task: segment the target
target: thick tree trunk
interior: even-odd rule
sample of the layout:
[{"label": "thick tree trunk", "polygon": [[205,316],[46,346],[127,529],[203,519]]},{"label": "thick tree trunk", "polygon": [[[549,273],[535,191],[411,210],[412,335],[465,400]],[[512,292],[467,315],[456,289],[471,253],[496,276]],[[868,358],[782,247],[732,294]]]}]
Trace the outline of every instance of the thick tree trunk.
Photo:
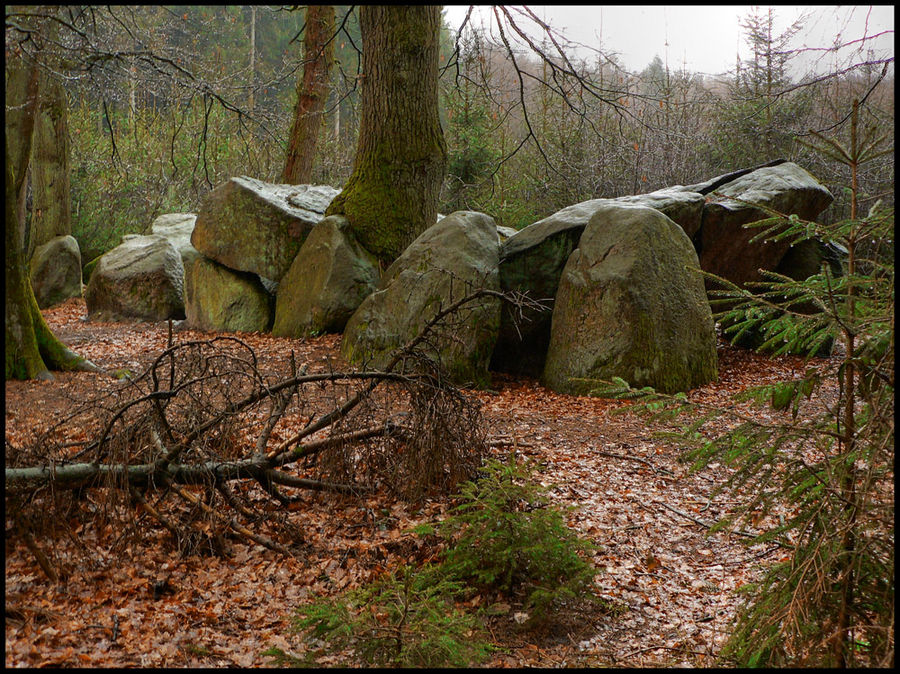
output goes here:
[{"label": "thick tree trunk", "polygon": [[[31,145],[38,101],[39,71],[36,66],[28,66],[20,57],[10,59],[7,69],[8,74],[6,90],[6,150],[10,157],[15,178],[15,207],[13,212],[18,222],[24,223],[26,219],[26,210],[27,175],[30,165]],[[18,229],[18,244],[21,248],[25,242],[25,227]]]},{"label": "thick tree trunk", "polygon": [[353,172],[343,190],[328,208],[327,214],[345,214],[360,243],[385,263],[391,263],[422,231],[436,223],[438,200],[445,172],[446,146],[438,115],[438,77],[440,6],[387,6],[363,5],[359,10],[363,49],[361,85],[361,116],[359,137]]},{"label": "thick tree trunk", "polygon": [[307,6],[306,31],[304,39],[304,65],[302,77],[298,82],[296,103],[285,164],[280,181],[289,184],[310,183],[319,134],[324,114],[325,103],[329,92],[329,79],[334,50],[333,39],[335,24],[334,6]]},{"label": "thick tree trunk", "polygon": [[[31,162],[39,100],[48,84],[46,77],[40,75],[37,63],[27,67],[20,62],[21,54],[16,63],[10,65],[10,79],[16,78],[14,90],[8,81],[7,107],[15,118],[8,119],[5,155],[6,187],[5,227],[6,265],[5,317],[6,321],[5,344],[5,379],[53,379],[50,370],[102,371],[96,366],[70,350],[56,338],[43,319],[31,286],[23,244],[25,225],[24,211],[19,208],[26,182],[25,177]],[[65,93],[60,89],[55,99],[62,105],[63,124],[65,124]],[[35,27],[38,33],[56,28],[40,24]],[[64,200],[69,204],[68,183],[66,179]]]},{"label": "thick tree trunk", "polygon": [[50,75],[42,73],[37,118],[35,122],[32,156],[32,170],[33,200],[30,241],[26,253],[26,259],[30,259],[35,248],[58,236],[71,234],[71,206],[68,143],[67,101],[65,92],[59,81]]},{"label": "thick tree trunk", "polygon": [[[23,225],[16,215],[16,182],[9,145],[7,145],[5,162],[6,166],[6,199],[5,216],[6,276],[5,317],[6,321],[5,344],[5,379],[53,379],[48,369],[66,370],[99,371],[96,366],[71,351],[56,338],[45,322],[38,307],[25,267],[23,252],[20,243],[20,232]],[[30,139],[24,139],[25,150],[30,146]]]},{"label": "thick tree trunk", "polygon": [[22,261],[22,253],[16,209],[16,189],[9,154],[9,149],[7,145],[6,166],[6,206],[5,210],[6,282],[6,299],[5,314],[6,326],[5,341],[6,379],[48,379],[52,377],[44,364],[39,352],[29,305],[27,298],[30,283],[25,276]]}]

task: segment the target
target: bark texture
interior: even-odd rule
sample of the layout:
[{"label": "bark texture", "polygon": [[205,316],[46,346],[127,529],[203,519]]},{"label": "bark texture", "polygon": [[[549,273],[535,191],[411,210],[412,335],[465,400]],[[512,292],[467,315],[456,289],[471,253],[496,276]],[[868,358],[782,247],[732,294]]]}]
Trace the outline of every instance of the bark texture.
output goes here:
[{"label": "bark texture", "polygon": [[438,75],[440,6],[364,6],[359,8],[363,47],[362,106],[359,137],[353,172],[342,192],[331,204],[325,215],[342,214],[347,218],[358,241],[384,263],[390,263],[424,230],[436,223],[438,200],[446,166],[446,146],[438,115]]},{"label": "bark texture", "polygon": [[[6,145],[15,178],[15,206],[13,213],[19,222],[25,223],[25,214],[27,183],[27,173],[30,166],[31,144],[38,100],[39,71],[36,66],[26,64],[19,53],[18,58],[12,57],[7,67],[6,106]],[[18,233],[20,246],[24,245],[25,228],[21,227]],[[7,218],[7,227],[11,223]]]},{"label": "bark texture", "polygon": [[311,182],[313,164],[315,159],[319,133],[324,115],[324,110],[329,91],[329,79],[334,49],[333,42],[335,23],[334,6],[307,6],[306,29],[304,40],[304,65],[302,77],[298,82],[296,103],[285,164],[280,181],[287,184],[305,184]]},{"label": "bark texture", "polygon": [[9,154],[9,147],[7,147],[6,168],[5,244],[6,248],[6,297],[5,316],[6,326],[5,339],[6,379],[17,379],[50,378],[49,373],[44,365],[39,353],[33,324],[27,300],[27,291],[30,285],[23,272],[21,246],[18,238],[19,228],[14,225],[18,221],[16,211],[16,189]]},{"label": "bark texture", "polygon": [[41,73],[40,78],[40,93],[35,123],[32,153],[32,176],[34,200],[32,210],[31,234],[26,251],[26,259],[30,259],[35,249],[56,237],[71,234],[71,208],[67,108],[66,94],[60,82],[52,75]]}]

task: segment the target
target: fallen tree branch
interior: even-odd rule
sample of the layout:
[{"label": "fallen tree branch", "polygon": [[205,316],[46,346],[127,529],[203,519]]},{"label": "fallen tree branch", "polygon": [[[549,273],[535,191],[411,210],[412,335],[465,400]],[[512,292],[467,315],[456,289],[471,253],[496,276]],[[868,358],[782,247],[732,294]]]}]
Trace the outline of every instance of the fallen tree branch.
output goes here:
[{"label": "fallen tree branch", "polygon": [[252,532],[246,527],[231,519],[224,518],[220,513],[209,506],[196,496],[169,481],[168,485],[173,491],[184,499],[196,506],[201,508],[205,512],[215,517],[226,521],[226,524],[236,533],[244,538],[262,545],[267,548],[285,555],[291,555],[290,551],[280,544],[263,535]]},{"label": "fallen tree branch", "polygon": [[[271,524],[259,511],[259,490],[232,490],[230,481],[255,481],[264,496],[283,508],[298,499],[289,492],[297,489],[353,495],[373,492],[376,484],[412,499],[436,489],[447,491],[471,476],[486,448],[479,401],[452,386],[429,352],[435,328],[454,334],[447,324],[465,305],[487,297],[528,305],[530,299],[478,288],[439,310],[412,339],[391,353],[382,371],[308,373],[306,364],[299,369],[292,353],[288,377],[273,380],[262,372],[254,349],[235,335],[175,343],[170,329],[168,344],[142,373],[98,392],[97,396],[76,406],[76,412],[7,456],[5,483],[8,495],[31,495],[24,500],[37,516],[52,518],[60,496],[67,503],[78,502],[88,490],[103,490],[103,508],[111,517],[132,523],[135,504],[148,516],[140,521],[160,523],[181,543],[196,544],[194,519],[200,509],[218,529],[220,524],[242,537],[283,553],[288,549],[254,528]],[[67,432],[81,420],[98,429],[95,437],[71,442]],[[308,475],[284,469],[302,460]],[[164,497],[152,502],[147,493],[161,489]],[[197,486],[205,487],[205,498],[193,494]]]},{"label": "fallen tree branch", "polygon": [[329,491],[348,494],[365,493],[374,491],[371,487],[364,485],[347,485],[327,482],[295,477],[281,471],[271,470],[266,475],[274,482],[282,485],[317,491]]},{"label": "fallen tree branch", "polygon": [[[167,480],[179,485],[202,485],[217,481],[270,478],[274,475],[286,475],[274,470],[274,465],[287,465],[293,461],[284,460],[279,464],[271,462],[264,457],[256,457],[249,459],[226,462],[209,462],[198,465],[176,464],[161,468],[155,463],[134,465],[81,463],[77,464],[34,466],[23,468],[6,468],[5,481],[7,490],[14,494],[28,491],[50,482],[58,489],[77,489],[94,486],[107,486],[109,480],[120,481],[135,487],[147,487]],[[285,476],[273,482],[316,490],[326,490],[328,483]],[[344,436],[335,441],[324,440],[312,447],[310,452],[300,453],[293,460],[341,443],[346,440]],[[352,487],[344,485],[335,485],[335,491],[351,491]],[[375,435],[367,432],[368,437]]]}]

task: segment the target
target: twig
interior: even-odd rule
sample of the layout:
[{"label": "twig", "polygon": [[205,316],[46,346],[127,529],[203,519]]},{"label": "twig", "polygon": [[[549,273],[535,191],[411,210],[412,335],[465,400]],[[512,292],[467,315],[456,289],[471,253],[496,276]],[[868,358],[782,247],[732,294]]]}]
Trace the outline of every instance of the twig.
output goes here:
[{"label": "twig", "polygon": [[366,485],[348,485],[336,483],[332,483],[296,477],[280,471],[270,470],[266,474],[272,481],[283,485],[319,491],[332,491],[340,493],[348,493],[371,492],[375,490],[371,487]]},{"label": "twig", "polygon": [[59,576],[47,556],[35,541],[25,522],[18,516],[16,520],[17,529],[26,546],[35,558],[44,573],[53,584],[59,582]]},{"label": "twig", "polygon": [[[288,556],[291,554],[287,548],[265,536],[253,532],[231,519],[227,519],[227,525],[238,534],[269,549]],[[166,482],[171,489],[180,496],[192,504],[199,507],[206,512],[218,518],[225,519],[222,515],[193,494],[179,487],[171,480],[166,477]]]},{"label": "twig", "polygon": [[648,646],[630,652],[620,657],[617,657],[617,660],[623,660],[630,657],[650,651],[657,650],[661,650],[674,651],[687,654],[698,655],[713,658],[711,653],[691,650],[681,647],[659,646]]},{"label": "twig", "polygon": [[170,522],[153,506],[149,503],[139,491],[132,487],[130,490],[134,499],[138,501],[144,510],[163,525],[172,534],[176,541],[181,537],[179,530]]},{"label": "twig", "polygon": [[591,448],[593,453],[602,456],[618,459],[635,461],[643,464],[651,468],[656,473],[662,472],[663,473],[674,476],[673,472],[663,468],[656,467],[650,462],[639,457],[635,457],[620,455]]},{"label": "twig", "polygon": [[267,420],[263,430],[259,435],[256,447],[257,454],[263,455],[268,444],[269,439],[274,428],[283,416],[293,395],[287,395],[282,392],[274,394],[275,399],[272,410]]},{"label": "twig", "polygon": [[238,501],[238,500],[231,492],[227,485],[220,480],[217,480],[215,486],[217,490],[221,493],[227,504],[245,517],[252,521],[256,518],[256,514],[251,511]]},{"label": "twig", "polygon": [[485,441],[485,445],[488,447],[497,447],[512,446],[529,448],[533,448],[535,445],[521,441],[515,438],[496,437]]},{"label": "twig", "polygon": [[289,452],[285,450],[303,438],[305,430],[297,433],[281,443],[265,457],[271,465],[284,465],[318,452],[345,442],[354,442],[396,432],[400,427],[394,424],[387,424],[379,426],[334,436],[304,444]]}]

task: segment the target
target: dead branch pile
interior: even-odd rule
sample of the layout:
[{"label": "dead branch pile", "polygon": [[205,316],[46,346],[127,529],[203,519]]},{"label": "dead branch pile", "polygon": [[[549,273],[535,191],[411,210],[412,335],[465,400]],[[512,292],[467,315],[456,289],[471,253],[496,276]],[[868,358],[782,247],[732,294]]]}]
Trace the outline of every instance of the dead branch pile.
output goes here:
[{"label": "dead branch pile", "polygon": [[[174,343],[157,356],[145,371],[85,403],[27,447],[6,447],[7,512],[40,562],[41,553],[30,534],[49,518],[58,525],[88,495],[95,518],[100,512],[121,529],[163,525],[181,552],[193,550],[202,543],[217,551],[225,536],[235,536],[287,554],[302,536],[288,526],[285,515],[308,490],[363,494],[382,489],[404,499],[449,492],[479,467],[486,445],[478,400],[447,383],[435,362],[422,355],[430,328],[485,292],[481,290],[455,303],[430,321],[423,333],[399,350],[382,371],[310,372],[297,366],[292,353],[290,374],[278,377],[264,376],[252,347],[234,335]],[[66,442],[65,428],[74,426],[97,429],[91,436]]]}]

